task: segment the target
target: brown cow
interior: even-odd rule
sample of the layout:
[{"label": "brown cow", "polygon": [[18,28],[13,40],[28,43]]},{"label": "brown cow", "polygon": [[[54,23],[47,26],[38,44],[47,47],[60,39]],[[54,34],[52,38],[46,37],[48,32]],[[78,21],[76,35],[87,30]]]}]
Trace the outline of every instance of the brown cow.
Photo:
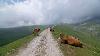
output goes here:
[{"label": "brown cow", "polygon": [[39,28],[34,28],[33,32],[35,36],[36,34],[38,37],[40,30]]},{"label": "brown cow", "polygon": [[63,43],[63,44],[67,44],[77,47],[81,47],[82,49],[83,46],[81,42],[80,42],[78,38],[68,35],[65,35],[61,33],[60,36],[59,40],[60,38],[60,44]]}]

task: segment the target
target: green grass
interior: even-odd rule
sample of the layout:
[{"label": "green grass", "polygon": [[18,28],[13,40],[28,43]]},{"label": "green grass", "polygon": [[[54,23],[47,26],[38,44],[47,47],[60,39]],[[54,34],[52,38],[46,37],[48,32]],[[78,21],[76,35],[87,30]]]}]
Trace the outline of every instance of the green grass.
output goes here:
[{"label": "green grass", "polygon": [[[10,43],[19,39],[23,38],[25,36],[31,35],[33,31],[34,27],[37,27],[37,25],[35,26],[36,25],[32,26],[25,26],[21,27],[9,28],[0,28],[0,47]],[[46,26],[38,25],[39,28],[41,28],[42,31],[45,27]]]},{"label": "green grass", "polygon": [[1,47],[0,48],[0,56],[8,56],[15,53],[19,47],[20,48],[22,46],[23,46],[29,42],[34,38],[34,35],[29,35],[31,36],[27,36],[21,39],[15,41],[9,44],[5,45]]},{"label": "green grass", "polygon": [[[100,43],[99,42],[100,40],[99,40],[93,36],[91,36],[91,33],[87,33],[87,32],[72,30],[74,29],[68,26],[62,25],[63,26],[59,25],[58,25],[56,26],[55,27],[55,32],[53,34],[57,40],[58,36],[59,38],[59,35],[61,32],[67,34],[67,35],[71,35],[76,37],[80,39],[80,41],[84,44],[84,48],[81,48],[73,47],[69,45],[63,45],[61,46],[61,50],[62,50],[65,56],[100,56]],[[69,54],[70,51],[71,54]]]},{"label": "green grass", "polygon": [[21,27],[11,28],[0,28],[0,47],[4,45],[8,44],[19,39],[23,38],[25,36],[31,35],[32,33],[33,26],[29,27],[30,26],[23,26],[25,27]]},{"label": "green grass", "polygon": [[[34,26],[36,25],[32,26],[27,26],[12,28],[0,28],[0,56],[7,56],[17,53],[17,52],[20,47],[25,47],[23,46],[27,45],[27,43],[29,43],[35,36],[32,34],[34,27],[38,27],[36,26],[38,25]],[[38,26],[40,29],[41,27],[41,31],[44,30],[45,26],[39,25]]]}]

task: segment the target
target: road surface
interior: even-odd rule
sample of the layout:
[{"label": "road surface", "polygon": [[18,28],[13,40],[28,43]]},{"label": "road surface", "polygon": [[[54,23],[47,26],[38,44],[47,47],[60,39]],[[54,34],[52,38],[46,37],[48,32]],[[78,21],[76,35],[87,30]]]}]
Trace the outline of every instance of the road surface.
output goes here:
[{"label": "road surface", "polygon": [[25,49],[19,50],[18,54],[15,56],[63,56],[63,55],[60,49],[59,49],[57,41],[55,41],[52,35],[52,33],[51,33],[49,28],[40,33],[40,35],[33,39],[28,45]]}]

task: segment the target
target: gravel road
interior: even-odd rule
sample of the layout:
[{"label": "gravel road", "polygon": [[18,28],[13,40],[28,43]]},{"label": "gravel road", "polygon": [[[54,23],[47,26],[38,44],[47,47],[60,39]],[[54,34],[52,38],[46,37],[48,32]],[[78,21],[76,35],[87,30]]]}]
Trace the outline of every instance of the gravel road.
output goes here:
[{"label": "gravel road", "polygon": [[26,48],[19,50],[18,54],[15,56],[63,56],[63,55],[60,49],[59,48],[57,41],[55,41],[53,35],[52,37],[52,33],[51,33],[49,28],[45,30],[38,35],[40,36],[38,36],[31,41]]}]

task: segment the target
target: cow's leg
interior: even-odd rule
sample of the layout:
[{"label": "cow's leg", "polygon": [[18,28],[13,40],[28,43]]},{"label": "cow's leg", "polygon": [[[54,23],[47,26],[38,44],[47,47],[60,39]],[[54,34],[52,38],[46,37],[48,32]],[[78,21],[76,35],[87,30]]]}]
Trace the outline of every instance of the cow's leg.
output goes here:
[{"label": "cow's leg", "polygon": [[81,42],[79,45],[80,48],[83,48],[83,44]]},{"label": "cow's leg", "polygon": [[61,46],[61,39],[58,38],[57,41],[59,46]]},{"label": "cow's leg", "polygon": [[33,32],[32,32],[33,34],[35,33]]},{"label": "cow's leg", "polygon": [[39,33],[37,33],[37,36],[39,36]]},{"label": "cow's leg", "polygon": [[37,34],[38,33],[34,32],[34,36],[37,36]]}]

